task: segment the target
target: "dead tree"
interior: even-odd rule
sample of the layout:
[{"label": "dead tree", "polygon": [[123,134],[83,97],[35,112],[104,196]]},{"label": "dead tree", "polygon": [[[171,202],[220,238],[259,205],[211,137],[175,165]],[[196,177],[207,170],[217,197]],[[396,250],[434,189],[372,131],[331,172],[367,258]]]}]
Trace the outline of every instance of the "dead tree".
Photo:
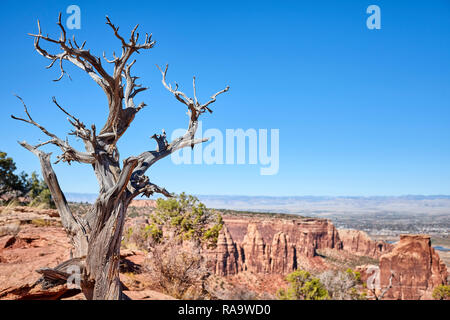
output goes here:
[{"label": "dead tree", "polygon": [[[155,44],[151,35],[146,34],[143,43],[138,43],[139,35],[136,26],[132,31],[128,41],[119,33],[119,29],[106,16],[106,23],[120,42],[122,49],[120,57],[113,54],[112,60],[108,60],[103,52],[103,59],[112,66],[113,71],[108,73],[102,64],[102,60],[85,48],[85,42],[80,46],[74,38],[68,39],[62,23],[60,13],[57,24],[62,31],[58,40],[43,34],[38,20],[38,34],[30,34],[34,39],[34,47],[39,54],[51,61],[47,69],[58,64],[61,72],[57,82],[66,74],[63,62],[68,61],[87,73],[103,90],[107,97],[109,114],[103,127],[97,134],[95,124],[89,127],[65,109],[53,97],[53,102],[67,117],[74,129],[68,134],[78,137],[83,141],[85,150],[81,152],[70,145],[68,139],[61,139],[33,120],[23,100],[19,97],[25,109],[26,118],[11,117],[28,123],[38,128],[49,137],[48,141],[35,145],[31,145],[24,141],[19,143],[39,158],[43,176],[50,190],[60,215],[62,223],[70,238],[74,248],[73,253],[74,264],[81,267],[81,288],[87,299],[122,299],[127,297],[122,293],[119,277],[120,244],[127,208],[132,199],[139,195],[149,196],[155,193],[160,193],[166,196],[171,196],[165,189],[150,182],[145,173],[155,163],[181,148],[190,147],[208,140],[207,138],[198,139],[194,138],[200,116],[207,111],[211,113],[210,105],[215,102],[217,96],[229,90],[229,86],[213,95],[210,100],[202,105],[196,98],[195,76],[193,82],[193,98],[178,90],[178,85],[172,86],[166,82],[167,66],[161,71],[163,84],[177,100],[186,106],[189,122],[185,134],[168,143],[165,132],[151,136],[156,142],[157,146],[155,150],[142,152],[140,155],[127,158],[120,163],[118,150],[116,145],[145,103],[135,104],[134,100],[137,94],[147,89],[136,83],[138,77],[131,75],[131,69],[135,62],[130,59],[133,54],[153,48]],[[72,212],[61,189],[50,161],[50,154],[39,149],[48,144],[55,145],[62,152],[55,163],[60,161],[69,163],[73,161],[91,165],[97,178],[99,189],[98,197],[85,216],[80,216]],[[58,46],[58,52],[52,53],[41,47],[41,43],[49,43]],[[64,263],[65,267],[71,263]]]}]

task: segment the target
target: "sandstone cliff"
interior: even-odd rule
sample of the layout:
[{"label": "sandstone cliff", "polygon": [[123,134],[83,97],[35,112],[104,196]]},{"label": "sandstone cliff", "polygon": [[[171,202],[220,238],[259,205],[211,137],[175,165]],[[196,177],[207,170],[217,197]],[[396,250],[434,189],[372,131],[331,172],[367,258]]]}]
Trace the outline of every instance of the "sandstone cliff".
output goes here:
[{"label": "sandstone cliff", "polygon": [[284,274],[292,271],[317,255],[316,250],[326,248],[341,250],[342,246],[337,230],[329,220],[323,219],[301,218],[293,220],[273,219],[252,219],[229,217],[224,217],[225,225],[220,234],[217,248],[208,252],[209,264],[216,274],[223,275],[234,274],[241,271],[250,271],[256,273],[273,273]]},{"label": "sandstone cliff", "polygon": [[395,246],[383,241],[375,241],[371,239],[364,231],[349,229],[339,229],[338,231],[340,240],[341,240],[343,245],[343,249],[356,255],[367,256],[378,259],[382,255],[391,251]]},{"label": "sandstone cliff", "polygon": [[392,288],[387,291],[385,298],[390,299],[412,300],[423,299],[432,299],[432,292],[435,287],[441,284],[447,284],[447,278],[448,274],[446,265],[442,261],[437,253],[431,246],[430,236],[426,235],[401,235],[399,243],[395,247],[392,252],[382,255],[380,259],[380,284],[381,288],[387,288],[389,285],[389,279],[392,273]]},{"label": "sandstone cliff", "polygon": [[129,206],[131,207],[144,208],[152,208],[150,209],[156,208],[156,201],[154,200],[132,200]]}]

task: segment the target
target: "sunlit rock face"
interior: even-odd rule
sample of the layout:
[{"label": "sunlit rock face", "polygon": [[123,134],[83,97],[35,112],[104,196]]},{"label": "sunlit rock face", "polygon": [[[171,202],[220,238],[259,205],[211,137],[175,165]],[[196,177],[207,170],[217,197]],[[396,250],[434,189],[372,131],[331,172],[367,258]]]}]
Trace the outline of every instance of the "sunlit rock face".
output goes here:
[{"label": "sunlit rock face", "polygon": [[272,273],[285,274],[296,269],[299,264],[318,255],[315,250],[327,248],[342,250],[342,242],[336,229],[329,220],[323,219],[302,218],[293,220],[275,219],[256,219],[234,218],[224,217],[225,227],[222,229],[217,248],[208,251],[209,264],[216,273],[221,275],[234,274],[241,271],[250,271],[256,273]]},{"label": "sunlit rock face", "polygon": [[339,229],[339,237],[343,245],[343,249],[356,255],[367,256],[378,259],[384,254],[389,252],[393,250],[394,245],[388,243],[383,241],[374,241],[363,231],[351,229]]},{"label": "sunlit rock face", "polygon": [[432,293],[434,288],[441,284],[447,284],[447,267],[441,259],[438,254],[431,246],[430,236],[426,235],[401,235],[399,242],[390,253],[380,256],[380,282],[381,288],[385,288],[389,286],[389,279],[392,275],[392,288],[386,293],[385,297],[389,299],[399,299],[406,300],[411,299],[415,300],[420,299],[432,299]]}]

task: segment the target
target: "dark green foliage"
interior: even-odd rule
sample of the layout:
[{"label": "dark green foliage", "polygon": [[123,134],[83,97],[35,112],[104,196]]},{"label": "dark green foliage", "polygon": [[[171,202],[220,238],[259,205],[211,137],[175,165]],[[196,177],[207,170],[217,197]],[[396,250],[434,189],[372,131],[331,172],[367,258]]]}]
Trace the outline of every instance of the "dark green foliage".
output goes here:
[{"label": "dark green foliage", "polygon": [[155,241],[160,241],[164,236],[164,232],[170,233],[180,240],[189,240],[207,244],[209,246],[215,246],[217,242],[218,236],[223,224],[221,215],[209,209],[195,197],[181,192],[181,194],[172,198],[166,199],[161,198],[157,200],[157,206],[150,218],[151,222],[147,230]]},{"label": "dark green foliage", "polygon": [[327,290],[318,278],[312,276],[308,271],[301,270],[297,270],[287,275],[286,280],[289,284],[289,286],[286,290],[284,289],[280,289],[277,294],[280,300],[324,300],[329,299],[329,295]]},{"label": "dark green foliage", "polygon": [[28,179],[27,174],[23,172],[17,175],[13,172],[17,169],[15,163],[11,157],[7,157],[6,153],[0,151],[0,195],[3,195],[7,193],[14,192],[18,195],[24,195],[27,191],[29,187],[29,183]]},{"label": "dark green foliage", "polygon": [[434,288],[432,295],[434,299],[439,300],[449,300],[450,298],[450,286],[441,284],[441,285],[438,286]]},{"label": "dark green foliage", "polygon": [[358,284],[361,284],[361,276],[360,272],[352,270],[353,269],[349,268],[346,270],[346,274],[351,278]]},{"label": "dark green foliage", "polygon": [[9,195],[9,198],[13,199],[20,196],[29,196],[31,200],[30,206],[42,206],[54,208],[55,206],[49,189],[45,182],[44,182],[34,171],[29,179],[27,174],[23,172],[17,175],[14,172],[17,168],[12,158],[8,157],[5,152],[0,152],[0,195]]},{"label": "dark green foliage", "polygon": [[28,194],[32,200],[30,204],[32,206],[43,206],[52,208],[56,207],[52,199],[50,191],[47,185],[44,180],[40,179],[38,175],[34,172],[33,172],[29,181],[29,190]]}]

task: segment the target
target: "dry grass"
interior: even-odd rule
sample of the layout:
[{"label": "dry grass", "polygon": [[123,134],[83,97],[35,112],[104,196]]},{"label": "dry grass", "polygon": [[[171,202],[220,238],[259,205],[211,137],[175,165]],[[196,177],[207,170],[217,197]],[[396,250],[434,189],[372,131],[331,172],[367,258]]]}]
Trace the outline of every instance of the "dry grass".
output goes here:
[{"label": "dry grass", "polygon": [[38,227],[46,227],[54,225],[54,222],[50,221],[51,220],[41,219],[32,219],[30,223],[35,226]]},{"label": "dry grass", "polygon": [[1,207],[0,212],[1,215],[5,215],[9,214],[14,211],[14,208],[20,206],[21,206],[21,204],[18,200],[14,199],[5,205],[6,206]]},{"label": "dry grass", "polygon": [[155,283],[161,288],[162,292],[178,299],[203,299],[207,298],[207,292],[205,289],[205,282],[211,274],[206,267],[206,262],[193,246],[180,245],[177,241],[172,239],[159,244],[155,244],[151,247],[149,255],[144,264],[144,270],[151,275]]}]

